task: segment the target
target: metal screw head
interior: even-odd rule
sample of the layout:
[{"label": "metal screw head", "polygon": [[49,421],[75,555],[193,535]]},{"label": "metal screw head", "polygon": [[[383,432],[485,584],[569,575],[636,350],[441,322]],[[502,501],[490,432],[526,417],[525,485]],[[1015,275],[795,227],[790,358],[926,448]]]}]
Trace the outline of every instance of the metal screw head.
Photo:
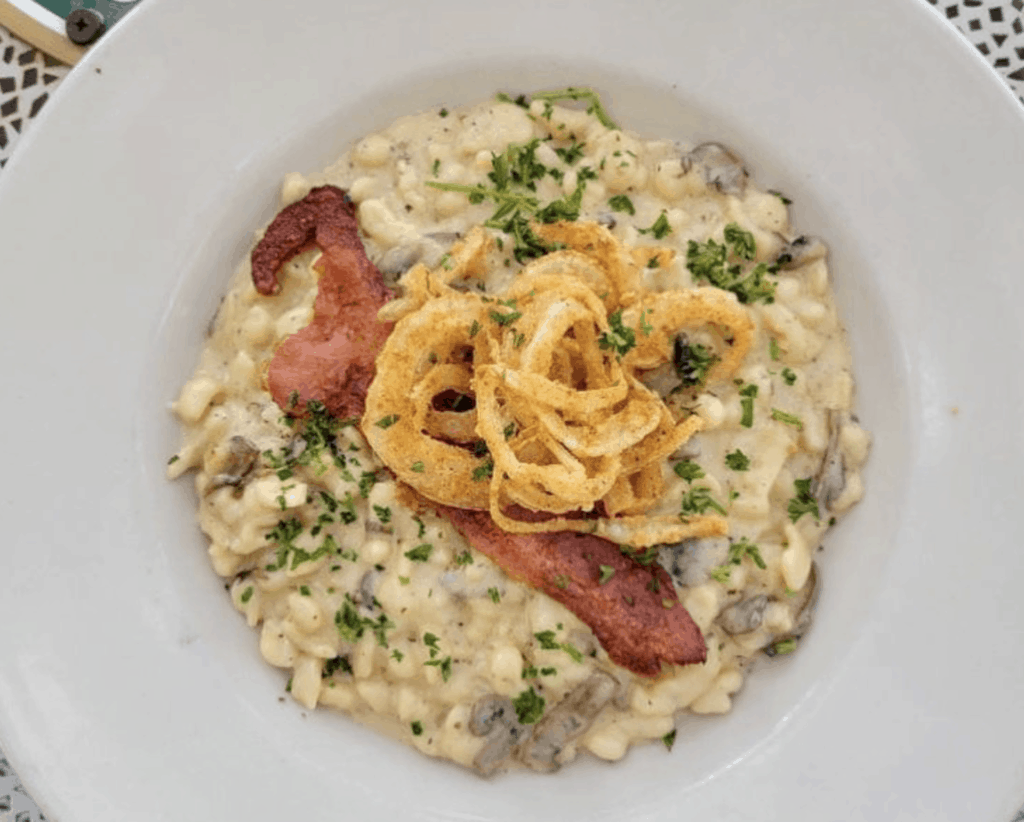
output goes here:
[{"label": "metal screw head", "polygon": [[75,9],[67,16],[65,29],[68,37],[75,44],[84,46],[92,43],[100,37],[107,29],[102,16],[93,9]]}]

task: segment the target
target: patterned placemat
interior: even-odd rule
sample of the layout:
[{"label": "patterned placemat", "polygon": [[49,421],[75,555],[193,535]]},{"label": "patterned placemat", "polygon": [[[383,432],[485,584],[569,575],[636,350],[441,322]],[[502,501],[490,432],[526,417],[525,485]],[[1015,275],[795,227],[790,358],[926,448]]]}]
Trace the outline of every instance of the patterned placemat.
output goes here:
[{"label": "patterned placemat", "polygon": [[[4,167],[19,139],[50,97],[53,90],[67,74],[68,69],[14,36],[0,26],[0,170]],[[1024,0],[1010,0],[1006,2],[928,0],[936,11],[953,23],[990,63],[1024,104]],[[0,822],[45,822],[46,818],[22,786],[16,774],[0,750]],[[1024,822],[1023,807],[1011,822]]]}]

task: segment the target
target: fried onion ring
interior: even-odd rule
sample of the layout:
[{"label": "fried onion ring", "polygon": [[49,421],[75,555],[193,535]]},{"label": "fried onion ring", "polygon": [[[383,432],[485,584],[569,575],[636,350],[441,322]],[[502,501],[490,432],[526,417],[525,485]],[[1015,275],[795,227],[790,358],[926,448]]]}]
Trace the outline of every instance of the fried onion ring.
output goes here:
[{"label": "fried onion ring", "polygon": [[[504,294],[494,297],[455,290],[453,282],[482,273],[490,241],[482,228],[472,231],[435,270],[417,264],[402,278],[403,296],[384,307],[379,318],[397,322],[377,361],[377,376],[369,390],[362,427],[371,446],[400,480],[437,504],[488,511],[501,529],[521,533],[563,530],[591,532],[635,546],[727,533],[723,517],[661,517],[646,515],[664,493],[663,462],[703,425],[696,415],[677,420],[659,396],[641,383],[639,374],[671,360],[674,336],[683,328],[710,328],[721,342],[708,381],[727,379],[743,360],[753,340],[754,324],[734,296],[712,287],[650,294],[641,287],[641,265],[653,256],[669,265],[673,254],[667,249],[629,249],[604,228],[592,223],[559,223],[534,227],[545,240],[569,246],[530,262]],[[455,413],[437,409],[439,396],[466,396],[466,407]],[[617,347],[615,324],[635,330],[635,345]],[[518,507],[546,515],[523,520],[508,513]]]}]

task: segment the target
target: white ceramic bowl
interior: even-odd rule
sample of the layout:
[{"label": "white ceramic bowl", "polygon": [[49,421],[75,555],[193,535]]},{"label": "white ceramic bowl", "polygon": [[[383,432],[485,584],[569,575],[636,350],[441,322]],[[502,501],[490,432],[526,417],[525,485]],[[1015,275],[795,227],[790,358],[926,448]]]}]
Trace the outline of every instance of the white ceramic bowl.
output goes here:
[{"label": "white ceramic bowl", "polygon": [[[565,0],[500,6],[462,0],[429,4],[307,1],[297,9],[267,0],[148,0],[79,65],[28,136],[0,181],[5,466],[2,499],[6,529],[0,603],[0,740],[47,814],[62,820],[358,818],[383,819],[908,820],[1005,822],[1024,798],[1024,683],[1021,512],[1015,489],[1024,443],[1020,434],[1024,233],[1024,112],[979,57],[922,2],[869,0],[852,3]],[[309,715],[281,697],[283,679],[259,660],[255,642],[209,570],[187,483],[167,484],[162,470],[178,439],[167,405],[192,367],[229,273],[274,209],[281,175],[322,167],[354,138],[415,110],[570,84],[594,85],[622,124],[646,134],[721,140],[743,155],[760,184],[791,196],[795,224],[830,241],[836,290],[854,347],[861,419],[875,436],[864,501],[829,541],[817,625],[798,655],[755,674],[728,717],[685,720],[672,754],[652,745],[614,766],[587,760],[548,778],[523,773],[485,782],[323,711]]]}]

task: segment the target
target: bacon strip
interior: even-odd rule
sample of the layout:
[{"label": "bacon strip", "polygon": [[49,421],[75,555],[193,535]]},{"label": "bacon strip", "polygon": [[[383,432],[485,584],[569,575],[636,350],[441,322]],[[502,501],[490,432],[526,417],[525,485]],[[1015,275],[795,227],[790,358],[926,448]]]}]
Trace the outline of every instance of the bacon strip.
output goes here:
[{"label": "bacon strip", "polygon": [[286,340],[276,351],[267,373],[268,388],[278,405],[291,413],[301,413],[309,400],[319,400],[336,418],[362,417],[366,393],[375,373],[375,357],[391,332],[391,324],[377,322],[377,311],[395,295],[383,283],[380,273],[367,257],[359,235],[354,206],[342,189],[330,185],[312,189],[305,198],[285,208],[277,215],[252,253],[252,273],[254,284],[261,294],[271,295],[278,291],[277,271],[285,261],[314,243],[324,252],[317,265],[322,268],[312,323]]},{"label": "bacon strip", "polygon": [[[272,295],[278,291],[277,271],[286,260],[314,243],[323,251],[321,276],[311,324],[286,340],[275,353],[268,371],[268,385],[277,405],[290,413],[299,413],[310,399],[320,400],[337,418],[362,417],[367,391],[375,373],[375,358],[391,330],[391,325],[377,322],[377,312],[394,295],[383,283],[380,273],[367,258],[359,237],[354,208],[344,191],[331,185],[313,189],[306,198],[283,209],[252,253],[253,282],[261,294]],[[572,532],[511,534],[499,529],[487,512],[434,505],[476,548],[496,562],[512,578],[522,580],[566,606],[588,625],[614,662],[642,676],[656,676],[664,663],[689,664],[706,660],[706,649],[702,634],[680,602],[668,572],[655,563],[644,566],[604,538]]]},{"label": "bacon strip", "polygon": [[[645,566],[625,554],[613,543],[600,537],[570,531],[536,534],[510,534],[497,527],[487,512],[435,505],[475,548],[494,560],[509,576],[527,583],[564,605],[589,626],[614,663],[643,676],[654,676],[661,672],[661,663],[690,664],[706,660],[706,647],[701,632],[680,602],[668,572],[655,563]],[[612,569],[613,574],[601,583],[603,567]]]}]

